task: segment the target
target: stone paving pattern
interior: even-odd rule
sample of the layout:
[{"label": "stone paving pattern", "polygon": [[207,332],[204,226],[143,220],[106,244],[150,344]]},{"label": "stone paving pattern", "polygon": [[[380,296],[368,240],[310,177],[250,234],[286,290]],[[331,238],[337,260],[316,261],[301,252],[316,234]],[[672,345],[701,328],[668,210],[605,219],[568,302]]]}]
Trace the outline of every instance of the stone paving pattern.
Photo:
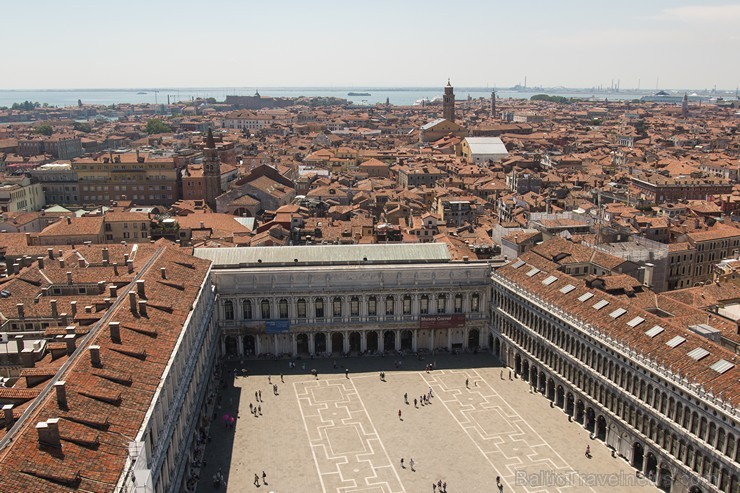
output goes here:
[{"label": "stone paving pattern", "polygon": [[[508,369],[502,369],[495,358],[487,354],[444,355],[426,356],[424,362],[407,355],[398,369],[394,364],[400,357],[370,357],[306,360],[298,360],[296,369],[288,369],[288,361],[247,361],[234,365],[237,369],[233,387],[227,384],[211,432],[212,439],[205,454],[209,464],[202,470],[198,492],[213,492],[210,476],[220,468],[227,478],[227,492],[257,491],[283,493],[387,493],[432,491],[432,481],[445,480],[449,492],[496,492],[496,476],[501,476],[505,492],[600,492],[608,488],[618,492],[658,491],[650,482],[636,479],[634,470],[624,460],[612,457],[609,449],[576,423],[570,423],[561,409],[551,407],[545,396],[530,393],[528,383],[510,378]],[[226,430],[220,416],[237,411],[239,416],[235,430]],[[262,416],[251,416],[248,403],[257,404],[254,392],[262,390]],[[414,407],[413,401],[431,387],[434,395],[429,405]],[[255,474],[266,471],[268,485],[254,486]],[[423,365],[436,360],[437,369],[427,374]],[[278,387],[279,395],[274,396],[267,375]],[[585,458],[585,445],[591,446],[592,459]],[[595,481],[618,481],[620,485],[600,484]],[[386,382],[380,381],[379,372],[386,371]],[[404,404],[403,393],[409,393],[409,405]],[[416,472],[410,470],[409,459],[413,458]],[[318,372],[318,380],[309,373],[314,367]],[[344,367],[349,368],[349,379],[345,378]],[[401,456],[405,459],[405,469],[400,466]],[[285,383],[279,382],[282,371]]]}]

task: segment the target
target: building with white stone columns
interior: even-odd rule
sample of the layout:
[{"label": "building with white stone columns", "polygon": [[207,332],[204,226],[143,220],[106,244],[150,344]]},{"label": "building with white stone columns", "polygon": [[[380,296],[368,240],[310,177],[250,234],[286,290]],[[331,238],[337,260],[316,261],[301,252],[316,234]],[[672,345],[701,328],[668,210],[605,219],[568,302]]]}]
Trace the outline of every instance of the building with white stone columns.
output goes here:
[{"label": "building with white stone columns", "polygon": [[477,261],[452,261],[444,243],[418,245],[368,245],[195,249],[195,255],[213,261],[213,279],[218,295],[218,318],[222,331],[222,352],[227,355],[249,356],[260,355],[318,355],[391,351],[472,350],[489,347],[486,312],[490,271],[489,263]]}]

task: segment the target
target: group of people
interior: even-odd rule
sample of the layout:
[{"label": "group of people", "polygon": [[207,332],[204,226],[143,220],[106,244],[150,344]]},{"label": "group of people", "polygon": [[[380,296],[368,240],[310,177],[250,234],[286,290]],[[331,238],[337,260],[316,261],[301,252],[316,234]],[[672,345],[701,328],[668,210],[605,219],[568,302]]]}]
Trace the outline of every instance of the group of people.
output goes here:
[{"label": "group of people", "polygon": [[440,479],[435,484],[433,481],[433,492],[437,492],[437,490],[441,493],[446,493],[446,488],[447,484]]},{"label": "group of people", "polygon": [[[431,404],[431,399],[434,395],[433,396],[433,391],[431,387],[429,387],[428,392],[420,396],[418,400],[415,397],[413,401],[415,408],[418,408],[418,403],[422,406]],[[406,404],[409,404],[408,399],[408,394],[404,394],[404,400]]]}]

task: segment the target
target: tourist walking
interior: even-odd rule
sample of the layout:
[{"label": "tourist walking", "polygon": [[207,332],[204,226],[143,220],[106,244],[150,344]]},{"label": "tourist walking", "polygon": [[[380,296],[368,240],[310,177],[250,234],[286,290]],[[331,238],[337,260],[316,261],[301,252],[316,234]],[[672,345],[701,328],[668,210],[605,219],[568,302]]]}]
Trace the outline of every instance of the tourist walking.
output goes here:
[{"label": "tourist walking", "polygon": [[256,472],[254,476],[254,480],[253,484],[257,487],[260,487],[259,478],[258,474]]},{"label": "tourist walking", "polygon": [[466,378],[465,383],[466,388],[469,388],[469,380],[470,379]]},{"label": "tourist walking", "polygon": [[280,375],[281,383],[284,383],[284,380],[282,372]]},{"label": "tourist walking", "polygon": [[401,468],[405,469],[404,460],[403,456],[400,460],[400,462]]},{"label": "tourist walking", "polygon": [[405,404],[409,405],[408,398],[408,394],[406,393],[404,393],[404,400]]},{"label": "tourist walking", "polygon": [[266,485],[268,484],[266,480],[266,476],[267,476],[265,471],[262,471],[262,478],[264,485]]},{"label": "tourist walking", "polygon": [[414,462],[413,458],[410,458],[409,460],[409,464],[411,471],[415,472],[414,466],[415,462]]},{"label": "tourist walking", "polygon": [[417,405],[417,400],[418,399],[414,398],[414,404],[415,408],[419,407]]},{"label": "tourist walking", "polygon": [[349,378],[348,373],[349,370],[346,367],[345,370],[345,377],[348,379]]},{"label": "tourist walking", "polygon": [[268,384],[272,385],[271,384],[271,376],[268,376]]},{"label": "tourist walking", "polygon": [[399,408],[398,413],[399,420],[402,420],[402,412]]}]

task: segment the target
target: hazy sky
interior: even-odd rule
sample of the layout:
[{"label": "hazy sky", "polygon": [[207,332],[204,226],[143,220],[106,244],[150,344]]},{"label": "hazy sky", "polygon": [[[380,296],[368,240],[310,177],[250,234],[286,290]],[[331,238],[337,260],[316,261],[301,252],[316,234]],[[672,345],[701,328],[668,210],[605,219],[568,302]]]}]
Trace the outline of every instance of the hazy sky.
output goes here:
[{"label": "hazy sky", "polygon": [[658,77],[660,88],[735,88],[740,82],[740,2],[663,0],[534,0],[522,1],[410,0],[269,0],[256,2],[249,0],[125,0],[39,0],[19,2],[1,0],[3,39],[0,49],[0,89],[67,88],[335,86],[438,86],[450,77],[455,86],[509,86],[526,81],[528,86],[608,87],[619,79],[621,88],[655,89]]}]

